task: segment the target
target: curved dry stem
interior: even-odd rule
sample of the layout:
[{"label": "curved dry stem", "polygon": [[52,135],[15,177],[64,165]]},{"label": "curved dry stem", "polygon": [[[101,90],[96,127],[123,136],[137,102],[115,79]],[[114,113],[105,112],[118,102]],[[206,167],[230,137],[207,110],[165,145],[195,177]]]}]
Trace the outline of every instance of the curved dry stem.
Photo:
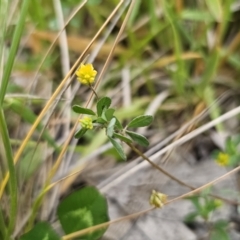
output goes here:
[{"label": "curved dry stem", "polygon": [[[152,207],[147,209],[130,215],[123,217],[107,222],[91,227],[63,236],[62,239],[65,240],[74,239],[74,238],[90,233],[99,229],[107,227],[111,224],[117,223],[126,220],[136,218],[149,212],[155,209],[155,207]],[[179,200],[183,199],[196,193],[201,191],[206,188],[213,185],[236,172],[240,170],[240,166],[236,168],[218,178],[194,190],[168,201],[164,204],[167,205]]]},{"label": "curved dry stem", "polygon": [[[194,191],[200,188],[196,188],[188,184],[174,176],[164,169],[156,164],[152,161],[145,155],[134,146],[131,144],[126,143],[132,150],[148,162],[155,168],[165,175],[169,177],[171,179],[175,181],[181,185],[182,185],[189,188]],[[233,205],[238,205],[240,204],[236,202],[219,196],[212,194],[208,194],[212,197],[223,200],[225,202],[229,203]]]}]

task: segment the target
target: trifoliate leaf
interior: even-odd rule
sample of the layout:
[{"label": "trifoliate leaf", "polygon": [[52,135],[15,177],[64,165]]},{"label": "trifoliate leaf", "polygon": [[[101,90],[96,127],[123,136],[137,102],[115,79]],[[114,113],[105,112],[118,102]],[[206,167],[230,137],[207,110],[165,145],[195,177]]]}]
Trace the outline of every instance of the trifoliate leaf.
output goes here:
[{"label": "trifoliate leaf", "polygon": [[100,118],[104,109],[108,109],[110,107],[111,103],[111,99],[108,97],[105,97],[101,98],[99,101],[98,99],[97,106],[97,113]]},{"label": "trifoliate leaf", "polygon": [[112,118],[115,111],[115,109],[111,108],[107,109],[105,112],[105,116],[108,121],[110,121]]},{"label": "trifoliate leaf", "polygon": [[20,240],[55,240],[59,240],[61,239],[57,234],[52,228],[49,223],[45,222],[40,222],[36,224],[31,230],[20,237]]},{"label": "trifoliate leaf", "polygon": [[128,143],[132,143],[132,140],[122,135],[117,133],[113,133],[113,135],[114,137],[119,139],[124,142]]},{"label": "trifoliate leaf", "polygon": [[146,137],[140,134],[134,133],[136,132],[129,131],[127,130],[126,132],[132,139],[134,141],[140,145],[146,147],[149,145],[149,142]]},{"label": "trifoliate leaf", "polygon": [[123,128],[123,127],[119,120],[115,117],[116,119],[115,128],[118,130],[122,130]]},{"label": "trifoliate leaf", "polygon": [[107,123],[107,120],[103,119],[102,117],[98,117],[97,119],[92,122],[94,122],[98,123],[103,124]]},{"label": "trifoliate leaf", "polygon": [[114,139],[110,137],[108,137],[110,141],[120,156],[123,160],[126,160],[126,156],[122,147],[121,144]]},{"label": "trifoliate leaf", "polygon": [[114,128],[116,120],[116,118],[112,118],[107,127],[106,132],[108,137],[112,137],[113,136]]},{"label": "trifoliate leaf", "polygon": [[[107,202],[104,196],[94,187],[88,186],[73,193],[61,201],[59,205],[57,210],[57,214],[63,229],[66,234],[69,234],[83,229],[103,223],[109,221],[108,215],[108,211]],[[95,240],[100,239],[106,230],[106,227],[87,234],[76,239]]]},{"label": "trifoliate leaf", "polygon": [[82,137],[87,131],[89,129],[83,128],[81,128],[75,135],[74,137],[78,139]]},{"label": "trifoliate leaf", "polygon": [[139,116],[135,118],[128,124],[128,128],[144,127],[150,125],[152,123],[153,119],[154,118],[150,115],[142,115],[140,116]]},{"label": "trifoliate leaf", "polygon": [[72,108],[74,112],[81,114],[92,115],[96,115],[95,112],[90,109],[81,107],[78,105],[74,105]]}]

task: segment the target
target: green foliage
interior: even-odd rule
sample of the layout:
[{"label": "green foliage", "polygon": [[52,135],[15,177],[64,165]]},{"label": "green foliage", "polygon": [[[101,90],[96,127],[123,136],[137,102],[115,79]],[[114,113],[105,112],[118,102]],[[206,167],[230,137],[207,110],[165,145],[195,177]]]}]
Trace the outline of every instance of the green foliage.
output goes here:
[{"label": "green foliage", "polygon": [[149,140],[148,142],[147,138],[140,134],[130,131],[127,130],[126,132],[132,139],[134,141],[140,145],[146,147],[149,145]]},{"label": "green foliage", "polygon": [[114,137],[119,139],[124,142],[128,143],[132,143],[132,140],[120,134],[116,133],[113,134]]},{"label": "green foliage", "polygon": [[192,222],[195,218],[195,217],[199,216],[205,220],[208,220],[210,216],[211,213],[216,210],[220,207],[222,206],[222,202],[211,197],[202,195],[200,196],[193,196],[186,198],[189,199],[191,201],[195,208],[195,211],[191,213],[190,214],[190,215],[186,217],[186,220],[191,220]]},{"label": "green foliage", "polygon": [[108,97],[104,97],[100,99],[97,103],[97,113],[99,117],[101,117],[104,109],[108,109],[110,107],[111,103],[111,99]]},{"label": "green foliage", "polygon": [[[108,214],[107,202],[104,196],[100,194],[98,190],[94,187],[86,187],[73,193],[60,202],[57,210],[57,214],[63,229],[66,234],[69,234],[101,223],[109,221]],[[99,239],[103,235],[107,228],[102,228],[102,229],[95,231],[83,236],[77,239],[95,240]]]},{"label": "green foliage", "polygon": [[77,131],[74,137],[78,139],[79,139],[86,133],[88,129],[84,128],[81,128],[81,129]]},{"label": "green foliage", "polygon": [[130,122],[127,127],[130,128],[144,127],[150,125],[152,123],[153,119],[153,117],[149,115],[141,115],[143,116],[139,116],[135,118],[131,121]]},{"label": "green foliage", "polygon": [[126,160],[126,156],[122,147],[120,143],[115,140],[114,138],[108,137],[113,146],[116,150],[120,156],[123,160]]},{"label": "green foliage", "polygon": [[216,210],[222,206],[222,202],[220,200],[212,198],[209,194],[210,193],[210,189],[205,190],[207,191],[202,192],[200,196],[194,196],[188,197],[185,199],[189,199],[195,207],[195,211],[192,212],[185,216],[185,222],[188,224],[193,222],[197,220],[197,216],[203,219],[206,225],[209,225],[208,229],[211,229],[210,236],[210,240],[228,240],[230,239],[227,231],[228,223],[228,222],[221,220],[220,220],[213,222],[210,221],[210,215],[212,215]]},{"label": "green foliage", "polygon": [[222,220],[220,220],[216,222],[213,225],[213,229],[210,236],[210,240],[230,240],[230,237],[227,231],[228,223],[229,222]]},{"label": "green foliage", "polygon": [[116,124],[116,118],[112,118],[109,123],[106,130],[106,133],[108,137],[112,137],[114,132],[115,122]]},{"label": "green foliage", "polygon": [[[132,140],[138,144],[142,146],[147,147],[149,144],[148,140],[142,135],[126,129],[131,128],[144,127],[148,126],[153,122],[153,117],[149,115],[141,115],[131,120],[129,124],[124,129],[119,119],[114,116],[115,110],[114,108],[109,108],[111,104],[111,99],[108,97],[104,97],[97,101],[97,117],[95,112],[90,109],[84,108],[77,105],[73,106],[73,110],[77,113],[82,114],[89,114],[94,116],[93,122],[95,127],[106,128],[106,135],[121,158],[121,159],[126,160],[127,158],[121,145],[116,139],[120,140],[128,144],[132,144]],[[80,138],[86,133],[88,129],[82,128],[75,134],[75,138]],[[125,134],[129,135],[131,139],[125,136]]]},{"label": "green foliage", "polygon": [[74,112],[78,113],[79,114],[94,115],[95,115],[95,112],[90,109],[81,107],[78,105],[74,105],[72,108]]},{"label": "green foliage", "polygon": [[[240,142],[240,135],[235,135],[237,136],[232,136],[227,139],[225,145],[225,151],[223,152],[218,150],[213,152],[212,156],[213,158],[216,162],[217,163],[222,166],[236,167],[239,166],[240,162],[240,154],[239,150]],[[224,156],[228,159],[226,159],[225,164],[223,162],[222,164],[221,157]]]},{"label": "green foliage", "polygon": [[[15,99],[12,99],[8,100],[9,105],[8,105],[11,110],[17,114],[24,120],[28,123],[33,124],[37,117],[35,113],[23,102],[19,100]],[[43,131],[42,135],[45,140],[56,150],[58,151],[58,147],[55,141],[51,136],[46,129],[43,128],[42,124],[39,124],[37,128],[38,131],[41,132]]]},{"label": "green foliage", "polygon": [[107,109],[104,113],[104,118],[108,121],[110,121],[113,117],[113,115],[115,111],[115,109],[111,108]]},{"label": "green foliage", "polygon": [[59,240],[61,239],[52,228],[49,223],[45,222],[40,222],[36,224],[32,230],[31,228],[31,230],[20,237],[20,240],[55,240]]}]

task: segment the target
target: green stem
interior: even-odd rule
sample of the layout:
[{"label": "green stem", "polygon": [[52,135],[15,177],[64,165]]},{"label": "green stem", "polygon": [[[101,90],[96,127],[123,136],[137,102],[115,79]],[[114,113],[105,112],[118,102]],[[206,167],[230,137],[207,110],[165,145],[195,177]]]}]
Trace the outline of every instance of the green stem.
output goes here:
[{"label": "green stem", "polygon": [[4,219],[2,209],[0,204],[0,237],[2,237],[2,239],[6,239],[6,235],[7,231],[6,225]]},{"label": "green stem", "polygon": [[20,14],[12,40],[11,45],[9,56],[6,63],[5,70],[3,76],[2,82],[0,90],[0,105],[2,105],[6,91],[8,83],[12,70],[15,58],[18,48],[22,33],[24,28],[25,18],[27,14],[28,6],[30,2],[30,0],[23,0],[22,7],[21,5],[21,10]]},{"label": "green stem", "polygon": [[15,169],[14,162],[12,154],[12,150],[9,136],[4,114],[2,109],[0,109],[0,131],[3,143],[5,150],[9,172],[9,180],[10,186],[9,184],[10,192],[10,213],[8,230],[6,239],[8,239],[12,232],[14,228],[16,220],[17,212],[17,179]]}]

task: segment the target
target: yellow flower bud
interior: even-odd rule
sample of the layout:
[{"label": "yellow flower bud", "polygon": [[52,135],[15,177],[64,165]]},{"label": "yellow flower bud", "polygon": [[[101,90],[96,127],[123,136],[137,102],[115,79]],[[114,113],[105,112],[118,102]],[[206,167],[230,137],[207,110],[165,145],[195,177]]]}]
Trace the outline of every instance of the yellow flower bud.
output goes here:
[{"label": "yellow flower bud", "polygon": [[227,166],[229,163],[229,159],[230,161],[229,156],[229,155],[225,153],[221,152],[218,154],[218,156],[216,160],[215,160],[218,165],[223,166]]},{"label": "yellow flower bud", "polygon": [[214,202],[215,207],[218,208],[222,207],[223,203],[221,200],[217,199],[215,199]]},{"label": "yellow flower bud", "polygon": [[157,192],[154,190],[152,190],[152,193],[150,197],[150,205],[151,205],[158,208],[162,208],[167,201],[167,195],[163,194],[164,193]]},{"label": "yellow flower bud", "polygon": [[89,117],[85,116],[84,118],[79,120],[79,121],[81,124],[82,128],[90,129],[94,128],[93,127],[92,119]]},{"label": "yellow flower bud", "polygon": [[90,85],[94,82],[96,74],[97,74],[97,73],[96,69],[95,71],[92,64],[85,64],[87,65],[81,64],[80,68],[76,71],[77,78],[79,82],[85,85]]}]

